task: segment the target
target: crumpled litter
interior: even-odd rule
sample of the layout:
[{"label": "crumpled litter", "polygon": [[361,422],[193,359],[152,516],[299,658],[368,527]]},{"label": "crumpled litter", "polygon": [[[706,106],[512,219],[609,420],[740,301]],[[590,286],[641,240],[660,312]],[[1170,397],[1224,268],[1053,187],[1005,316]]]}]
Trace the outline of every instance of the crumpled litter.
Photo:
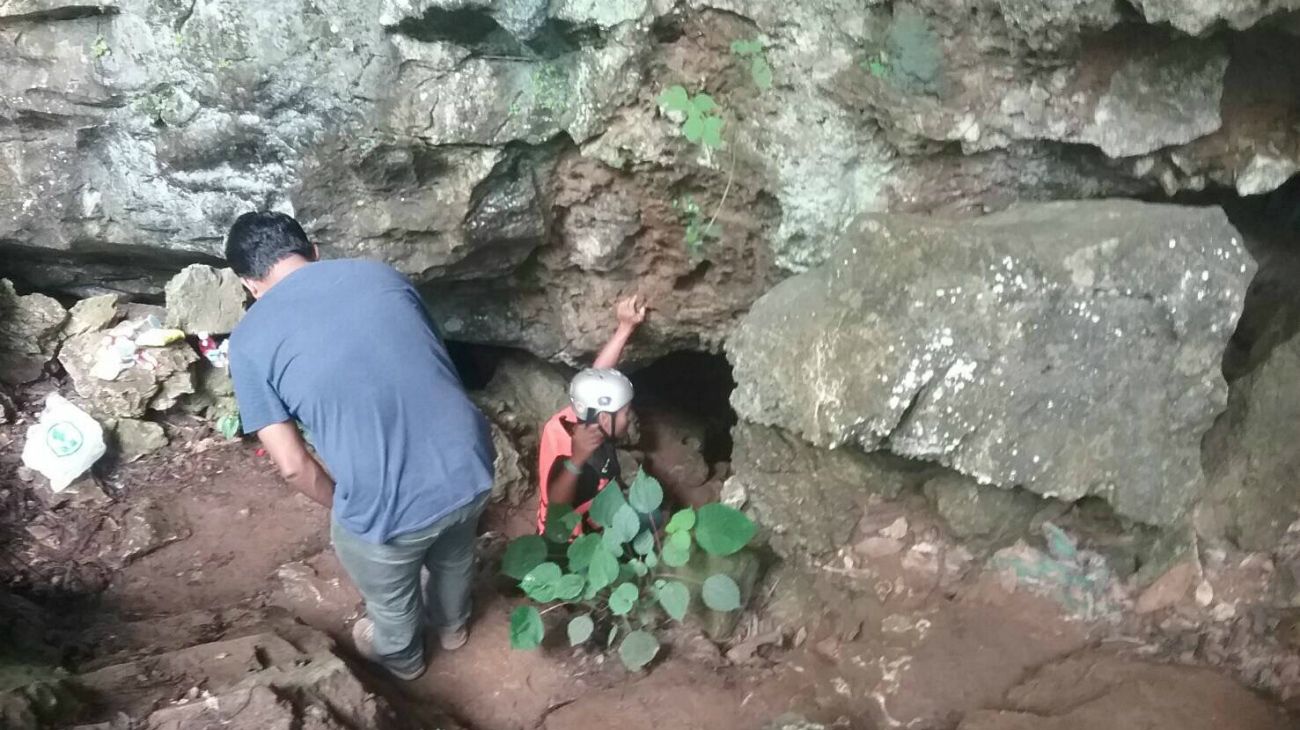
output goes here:
[{"label": "crumpled litter", "polygon": [[200,332],[195,334],[199,340],[199,352],[213,367],[222,368],[228,367],[229,339],[224,340],[218,345],[215,340],[207,332]]},{"label": "crumpled litter", "polygon": [[155,316],[151,315],[142,320],[122,322],[105,332],[103,342],[97,353],[90,371],[91,376],[107,381],[114,381],[125,371],[137,365],[146,369],[153,370],[159,366],[157,360],[146,348],[166,347],[185,338],[185,333],[177,329],[164,328]]}]

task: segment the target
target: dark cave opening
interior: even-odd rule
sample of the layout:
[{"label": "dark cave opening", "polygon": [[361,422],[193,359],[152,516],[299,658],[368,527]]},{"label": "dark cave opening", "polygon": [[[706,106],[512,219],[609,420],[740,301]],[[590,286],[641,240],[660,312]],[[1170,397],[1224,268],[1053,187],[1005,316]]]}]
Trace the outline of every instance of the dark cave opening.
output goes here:
[{"label": "dark cave opening", "polygon": [[[717,499],[723,482],[729,475],[733,447],[732,430],[738,419],[729,402],[735,383],[730,365],[723,355],[691,351],[675,351],[650,361],[646,365],[626,371],[637,390],[633,404],[639,425],[637,439],[628,447],[644,466],[683,502],[700,503]],[[520,362],[533,362],[533,367],[561,372],[565,380],[575,371],[546,363],[518,349],[448,341],[448,351],[466,388],[472,395],[492,390],[494,377],[502,367],[518,368]],[[524,441],[533,440],[547,413],[529,414],[538,423],[524,424],[531,433]],[[546,405],[558,409],[566,404],[564,393],[555,392],[556,403]]]},{"label": "dark cave opening", "polygon": [[733,446],[731,432],[738,419],[730,403],[730,396],[736,385],[730,364],[723,355],[690,351],[677,351],[658,359],[630,375],[636,389],[638,409],[643,412],[669,411],[684,414],[692,421],[703,426],[703,438],[701,449],[706,461],[713,464],[730,460]]}]

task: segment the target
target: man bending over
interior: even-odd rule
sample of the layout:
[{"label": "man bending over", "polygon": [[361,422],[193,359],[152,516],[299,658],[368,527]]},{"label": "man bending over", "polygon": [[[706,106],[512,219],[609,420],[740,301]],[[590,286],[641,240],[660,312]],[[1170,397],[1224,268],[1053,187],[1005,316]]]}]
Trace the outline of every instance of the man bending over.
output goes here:
[{"label": "man bending over", "polygon": [[[468,399],[416,290],[401,274],[383,263],[363,260],[317,261],[318,253],[294,218],[270,212],[243,214],[230,229],[226,244],[226,260],[257,300],[231,336],[230,366],[245,432],[256,433],[284,477],[294,488],[332,510],[331,538],[339,560],[365,599],[367,615],[352,628],[357,650],[401,679],[416,679],[425,669],[423,626],[430,624],[440,632],[442,647],[453,650],[466,642],[476,525],[492,485],[494,456],[488,423]],[[320,462],[307,448],[294,421],[309,429]],[[421,567],[431,571],[427,589],[421,589]]]}]

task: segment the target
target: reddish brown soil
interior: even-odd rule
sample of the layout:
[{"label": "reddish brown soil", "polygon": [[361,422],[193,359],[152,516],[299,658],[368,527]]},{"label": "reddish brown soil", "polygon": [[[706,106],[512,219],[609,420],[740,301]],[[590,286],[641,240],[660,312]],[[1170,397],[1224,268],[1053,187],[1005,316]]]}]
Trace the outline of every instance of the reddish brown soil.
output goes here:
[{"label": "reddish brown soil", "polygon": [[[952,597],[941,590],[918,605],[892,604],[867,594],[826,600],[831,593],[779,582],[773,591],[796,595],[815,612],[796,617],[803,630],[732,664],[711,644],[690,631],[674,638],[663,659],[647,673],[630,676],[612,658],[559,646],[521,653],[509,649],[507,616],[515,600],[493,575],[489,564],[480,579],[470,644],[455,653],[432,651],[428,672],[416,682],[401,683],[371,672],[370,679],[415,704],[439,706],[472,730],[604,730],[613,724],[623,730],[665,727],[752,730],[791,710],[833,727],[860,730],[894,727],[953,728],[967,720],[972,728],[1000,728],[999,722],[1024,722],[1025,716],[975,711],[1011,709],[1016,688],[1065,659],[1090,652],[1085,628],[1064,619],[1052,604],[980,582],[964,585]],[[106,561],[118,554],[133,511],[152,503],[157,514],[154,536],[165,543],[110,574],[106,590],[78,617],[92,646],[81,667],[94,667],[96,650],[107,653],[115,642],[144,641],[156,627],[159,648],[175,643],[190,622],[228,608],[278,606],[347,643],[346,628],[360,613],[360,601],[328,548],[326,511],[289,491],[251,445],[217,443],[196,429],[173,425],[174,445],[166,453],[114,471],[119,500],[111,504],[66,504],[55,510],[69,530],[62,540]],[[490,557],[501,545],[501,534],[529,529],[528,515],[496,510],[485,519],[484,553]],[[1267,706],[1243,691],[1219,694],[1259,715]],[[749,636],[771,628],[770,618],[762,611],[746,620]],[[1177,693],[1178,683],[1152,675],[1149,685]],[[1196,699],[1165,696],[1152,706],[1176,706]],[[1043,702],[1040,679],[1032,712],[1041,712]]]}]

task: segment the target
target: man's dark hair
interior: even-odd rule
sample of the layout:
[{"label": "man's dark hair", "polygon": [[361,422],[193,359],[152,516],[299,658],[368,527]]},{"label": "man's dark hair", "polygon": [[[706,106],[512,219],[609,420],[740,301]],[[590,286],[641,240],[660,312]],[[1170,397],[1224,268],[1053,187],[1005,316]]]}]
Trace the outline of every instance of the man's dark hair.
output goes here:
[{"label": "man's dark hair", "polygon": [[310,260],[314,258],[314,250],[300,224],[292,217],[280,212],[248,212],[240,216],[232,226],[226,239],[225,254],[228,265],[239,277],[257,280],[264,279],[278,262],[292,255],[300,255]]}]

